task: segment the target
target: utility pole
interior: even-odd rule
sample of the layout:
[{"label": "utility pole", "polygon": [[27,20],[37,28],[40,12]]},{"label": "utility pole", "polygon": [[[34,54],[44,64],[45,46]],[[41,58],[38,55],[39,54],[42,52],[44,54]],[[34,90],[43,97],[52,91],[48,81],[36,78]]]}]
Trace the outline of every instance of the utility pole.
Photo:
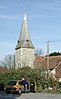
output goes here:
[{"label": "utility pole", "polygon": [[49,73],[49,41],[47,41],[47,73]]},{"label": "utility pole", "polygon": [[49,41],[47,41],[47,81],[48,83],[47,88],[49,88]]},{"label": "utility pole", "polygon": [[51,41],[47,41],[47,78],[49,81],[49,42]]}]

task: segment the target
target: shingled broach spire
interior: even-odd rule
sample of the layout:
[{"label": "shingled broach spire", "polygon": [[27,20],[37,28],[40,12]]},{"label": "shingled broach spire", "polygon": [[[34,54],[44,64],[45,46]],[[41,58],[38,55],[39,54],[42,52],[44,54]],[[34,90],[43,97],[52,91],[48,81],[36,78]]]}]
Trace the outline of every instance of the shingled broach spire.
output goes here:
[{"label": "shingled broach spire", "polygon": [[34,48],[34,47],[31,41],[30,36],[28,25],[27,20],[26,14],[25,12],[24,19],[22,25],[20,36],[16,47],[16,50],[22,47],[23,48]]},{"label": "shingled broach spire", "polygon": [[19,39],[17,43],[17,45],[15,49],[16,49],[16,68],[21,68],[25,66],[33,67],[34,57],[34,47],[30,38],[30,35],[28,25],[26,13],[24,15],[23,23],[22,21],[22,26],[20,34]]}]

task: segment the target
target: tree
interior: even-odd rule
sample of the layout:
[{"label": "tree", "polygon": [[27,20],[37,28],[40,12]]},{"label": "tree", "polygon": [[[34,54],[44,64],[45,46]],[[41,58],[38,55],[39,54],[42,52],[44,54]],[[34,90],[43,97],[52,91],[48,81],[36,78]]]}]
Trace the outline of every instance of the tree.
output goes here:
[{"label": "tree", "polygon": [[36,49],[35,52],[36,57],[37,56],[41,56],[42,54],[43,53],[41,49]]},{"label": "tree", "polygon": [[7,66],[5,67],[12,69],[10,68],[15,68],[15,54],[9,54],[11,55],[6,55],[3,61],[3,63]]},{"label": "tree", "polygon": [[6,67],[6,65],[1,59],[0,61],[0,66],[2,66]]},{"label": "tree", "polygon": [[59,52],[52,52],[54,53],[50,53],[49,56],[57,56],[61,55],[61,53]]},{"label": "tree", "polygon": [[[57,56],[61,55],[61,52],[52,52],[54,53],[50,53],[49,56]],[[47,55],[46,56],[47,58]]]}]

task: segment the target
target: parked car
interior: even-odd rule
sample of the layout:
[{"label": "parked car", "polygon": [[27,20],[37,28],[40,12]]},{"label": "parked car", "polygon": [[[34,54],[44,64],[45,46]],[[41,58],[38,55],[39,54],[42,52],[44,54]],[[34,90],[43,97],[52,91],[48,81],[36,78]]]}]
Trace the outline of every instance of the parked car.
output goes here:
[{"label": "parked car", "polygon": [[24,92],[24,85],[22,81],[18,80],[11,80],[13,81],[9,81],[6,87],[6,92],[9,93],[15,93],[22,94],[20,93]]}]

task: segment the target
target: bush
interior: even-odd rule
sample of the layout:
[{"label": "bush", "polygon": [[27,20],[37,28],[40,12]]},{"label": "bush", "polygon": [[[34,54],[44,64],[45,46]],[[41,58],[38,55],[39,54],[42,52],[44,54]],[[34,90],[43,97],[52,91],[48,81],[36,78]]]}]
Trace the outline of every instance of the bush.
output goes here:
[{"label": "bush", "polygon": [[[28,81],[33,80],[35,80],[36,81],[37,91],[40,92],[46,89],[46,87],[47,89],[49,85],[51,87],[58,86],[56,81],[55,83],[51,78],[47,80],[45,76],[45,69],[41,68],[37,69],[32,69],[28,67],[24,67],[22,68],[21,68],[18,70],[11,69],[6,71],[7,72],[1,73],[0,74],[0,83],[3,83],[5,87],[7,83],[11,80],[19,80],[17,79],[21,80],[22,78],[26,78]],[[59,83],[59,88],[61,86]]]}]

